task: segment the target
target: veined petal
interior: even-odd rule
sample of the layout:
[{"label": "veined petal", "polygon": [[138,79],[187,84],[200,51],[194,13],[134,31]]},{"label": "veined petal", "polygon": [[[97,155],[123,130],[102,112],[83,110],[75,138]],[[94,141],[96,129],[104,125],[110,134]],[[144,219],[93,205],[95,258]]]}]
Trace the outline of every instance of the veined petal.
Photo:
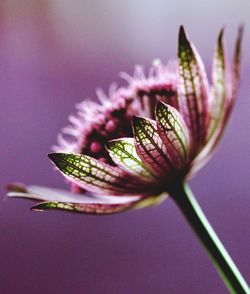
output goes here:
[{"label": "veined petal", "polygon": [[125,204],[102,204],[98,203],[86,204],[73,203],[61,202],[42,202],[32,207],[32,210],[41,211],[43,211],[49,209],[54,209],[67,211],[71,212],[75,212],[89,214],[100,214],[98,215],[112,214],[125,211],[133,207],[135,204],[134,202],[130,202]]},{"label": "veined petal", "polygon": [[193,162],[193,167],[191,170],[190,174],[193,174],[204,166],[210,159],[214,150],[221,138],[226,128],[226,125],[234,103],[239,83],[240,75],[240,67],[241,47],[243,32],[243,28],[242,25],[239,29],[235,49],[233,62],[232,85],[230,83],[226,56],[223,41],[223,30],[220,32],[217,43],[213,65],[212,76],[213,82],[212,99],[210,109],[210,120],[208,136],[207,140],[208,142],[202,151]]},{"label": "veined petal", "polygon": [[57,167],[66,177],[75,182],[84,189],[92,192],[98,194],[121,195],[126,194],[137,195],[141,193],[144,188],[137,184],[133,182],[133,179],[131,178],[120,169],[101,162],[95,159],[85,155],[80,155],[68,153],[52,153],[48,156]]},{"label": "veined petal", "polygon": [[125,211],[131,209],[139,209],[157,205],[164,201],[167,197],[166,193],[161,194],[156,196],[152,196],[144,198],[137,196],[121,196],[123,197],[115,196],[109,196],[87,195],[74,194],[70,192],[59,189],[37,186],[27,186],[15,183],[8,186],[8,197],[25,198],[36,201],[39,200],[44,201],[33,206],[31,209],[41,211],[49,209],[53,209],[89,214],[101,214],[103,215],[112,214]]},{"label": "veined petal", "polygon": [[157,196],[153,196],[145,198],[146,199],[142,198],[136,201],[131,201],[119,203],[79,203],[55,202],[43,202],[36,205],[31,208],[34,210],[43,211],[49,209],[54,209],[80,213],[91,214],[108,215],[126,211],[132,209],[141,209],[149,207],[155,206],[161,203],[166,199],[168,195],[164,193]]},{"label": "veined petal", "polygon": [[[244,27],[240,26],[238,32],[235,48],[233,60],[233,65],[232,76],[229,75],[229,70],[227,64],[227,60],[225,54],[221,57],[224,59],[224,105],[222,106],[224,110],[220,119],[218,125],[217,137],[215,141],[215,146],[221,137],[224,132],[229,117],[232,109],[234,105],[235,100],[239,84],[240,76],[241,51],[243,32],[243,28]],[[218,43],[223,41],[219,38]],[[223,54],[223,43],[221,50]],[[222,35],[221,38],[222,40]]]},{"label": "veined petal", "polygon": [[154,175],[161,176],[168,176],[171,170],[172,171],[176,169],[172,162],[167,150],[158,133],[157,130],[156,122],[152,120],[139,117],[133,117],[133,126],[135,141],[136,152],[141,159],[144,164]]},{"label": "veined petal", "polygon": [[207,136],[207,141],[209,141],[212,137],[222,126],[226,110],[227,97],[229,97],[230,93],[227,88],[228,80],[228,74],[227,70],[226,65],[225,51],[223,41],[223,31],[222,29],[218,37],[217,45],[214,56],[212,71],[212,80],[213,84],[211,92],[210,110],[209,125]]},{"label": "veined petal", "polygon": [[180,110],[189,129],[193,145],[196,151],[204,143],[206,134],[207,126],[208,98],[208,83],[206,73],[202,61],[194,47],[188,40],[183,27],[181,25],[179,33],[178,55],[179,59],[179,83],[178,87],[179,97],[179,102]]},{"label": "veined petal", "polygon": [[232,101],[229,112],[230,112],[231,109],[234,103],[239,85],[240,78],[241,60],[241,56],[243,32],[244,29],[243,26],[240,26],[238,30],[238,33],[235,47],[233,59],[233,63],[232,82]]},{"label": "veined petal", "polygon": [[156,117],[158,132],[170,155],[172,159],[176,166],[182,167],[187,161],[189,154],[189,133],[186,125],[179,111],[169,105],[159,102],[156,108]]},{"label": "veined petal", "polygon": [[130,173],[138,175],[149,181],[151,181],[154,179],[151,174],[145,167],[139,156],[137,154],[133,138],[123,138],[121,139],[113,140],[109,142],[106,146],[112,159],[115,163],[123,168]]},{"label": "veined petal", "polygon": [[11,184],[8,188],[11,192],[7,193],[8,197],[26,198],[33,200],[41,200],[46,202],[39,203],[32,207],[33,210],[37,210],[56,209],[69,211],[74,212],[79,212],[89,214],[111,214],[124,211],[129,209],[138,204],[141,198],[140,197],[136,197],[102,196],[94,196],[75,194],[62,190],[36,186],[26,186],[18,184]]}]

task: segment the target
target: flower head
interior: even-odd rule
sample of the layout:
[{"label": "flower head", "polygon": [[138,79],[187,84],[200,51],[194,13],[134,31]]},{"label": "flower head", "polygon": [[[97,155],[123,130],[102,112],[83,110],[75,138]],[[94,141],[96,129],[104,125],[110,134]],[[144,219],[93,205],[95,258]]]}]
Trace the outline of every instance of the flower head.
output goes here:
[{"label": "flower head", "polygon": [[58,138],[58,145],[53,149],[57,152],[49,154],[49,158],[72,184],[72,193],[36,187],[21,187],[17,185],[12,186],[9,196],[22,197],[44,200],[32,208],[43,210],[52,208],[89,213],[107,214],[134,208],[149,206],[157,203],[163,200],[174,182],[190,177],[208,161],[223,133],[234,103],[239,82],[240,52],[242,33],[242,28],[239,29],[232,70],[229,69],[223,42],[223,29],[219,34],[212,67],[212,81],[210,85],[201,59],[193,44],[189,41],[183,27],[179,30],[178,51],[178,63],[173,62],[165,66],[159,60],[155,61],[147,77],[141,67],[136,67],[134,76],[122,75],[128,82],[127,87],[119,88],[112,86],[108,98],[100,89],[97,93],[100,103],[85,101],[77,106],[77,114],[69,117],[71,125],[63,129]]}]

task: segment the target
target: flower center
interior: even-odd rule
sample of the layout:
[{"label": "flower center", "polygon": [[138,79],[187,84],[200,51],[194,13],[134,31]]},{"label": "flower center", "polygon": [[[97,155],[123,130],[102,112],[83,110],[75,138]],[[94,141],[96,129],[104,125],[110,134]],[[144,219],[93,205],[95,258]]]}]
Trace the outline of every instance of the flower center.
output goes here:
[{"label": "flower center", "polygon": [[156,103],[160,100],[178,109],[177,90],[177,78],[176,71],[169,71],[169,68],[158,62],[152,66],[148,77],[146,77],[141,67],[137,67],[133,78],[126,75],[123,76],[128,82],[127,88],[113,89],[107,98],[104,93],[98,91],[98,97],[101,101],[101,105],[93,102],[83,102],[78,107],[78,115],[70,118],[73,125],[64,129],[63,133],[71,137],[69,140],[63,136],[60,137],[61,141],[59,145],[56,149],[62,151],[67,151],[87,155],[110,165],[115,165],[106,149],[105,145],[111,140],[126,137],[132,137],[133,135],[131,120],[133,116],[138,115],[148,118],[155,119],[155,111]]}]

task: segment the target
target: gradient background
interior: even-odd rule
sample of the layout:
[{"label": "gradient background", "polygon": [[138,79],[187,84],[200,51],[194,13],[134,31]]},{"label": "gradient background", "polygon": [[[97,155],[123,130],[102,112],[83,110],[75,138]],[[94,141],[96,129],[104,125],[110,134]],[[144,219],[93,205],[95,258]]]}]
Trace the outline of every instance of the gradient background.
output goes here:
[{"label": "gradient background", "polygon": [[[13,181],[60,187],[66,186],[61,175],[53,170],[46,156],[55,142],[57,133],[67,122],[68,114],[74,112],[74,104],[87,97],[95,97],[95,88],[102,86],[106,92],[111,81],[120,81],[117,77],[120,71],[133,72],[135,63],[144,64],[148,68],[153,58],[158,57],[165,61],[176,55],[176,41],[179,24],[184,24],[202,56],[209,72],[218,29],[226,23],[226,38],[231,54],[238,24],[243,21],[246,26],[244,42],[244,70],[239,98],[229,128],[212,161],[191,182],[192,188],[209,219],[246,279],[250,282],[250,176],[250,138],[249,134],[250,120],[250,88],[249,84],[250,64],[249,22],[250,16],[250,0],[226,1],[166,1],[162,0],[146,1],[123,1],[111,0],[107,1],[27,0],[0,1],[0,139],[1,143],[0,162],[0,185]],[[5,193],[1,189],[0,214],[0,294],[33,293],[85,293],[90,294],[117,293],[121,294],[156,293],[227,293],[208,257],[179,212],[171,200],[155,208],[106,217],[85,216],[52,211],[41,213],[29,211],[30,202],[22,200],[5,200]]]}]

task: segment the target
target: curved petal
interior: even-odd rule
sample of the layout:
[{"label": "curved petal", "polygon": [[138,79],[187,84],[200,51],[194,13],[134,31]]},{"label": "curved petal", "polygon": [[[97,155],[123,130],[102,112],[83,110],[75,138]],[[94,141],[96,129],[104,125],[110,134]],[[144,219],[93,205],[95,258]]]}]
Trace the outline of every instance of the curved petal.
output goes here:
[{"label": "curved petal", "polygon": [[36,201],[38,200],[42,201],[57,202],[69,202],[81,204],[91,204],[95,203],[106,204],[121,204],[126,203],[132,201],[136,201],[141,198],[138,196],[127,196],[129,197],[121,196],[122,197],[116,196],[109,196],[95,195],[79,194],[71,193],[71,192],[60,189],[38,186],[27,186],[20,184],[14,183],[7,186],[8,191],[7,196],[11,198],[25,198]]},{"label": "curved petal", "polygon": [[148,181],[155,181],[155,179],[152,175],[145,167],[139,156],[137,154],[133,138],[121,138],[123,139],[118,139],[110,141],[106,146],[112,159],[115,163],[126,171],[130,173],[138,176]]},{"label": "curved petal", "polygon": [[227,114],[228,117],[234,104],[239,86],[240,81],[241,65],[241,55],[242,47],[243,31],[244,29],[242,25],[241,25],[238,30],[238,32],[235,46],[233,60],[232,80],[232,92],[231,103],[229,103]]},{"label": "curved petal", "polygon": [[189,143],[190,145],[189,138],[189,133],[186,125],[178,110],[172,107],[161,102],[158,102],[156,109],[156,116],[157,126],[158,132],[170,155],[172,159],[176,166],[181,167],[187,162],[189,155],[190,148]]},{"label": "curved petal", "polygon": [[179,33],[178,53],[179,61],[179,81],[178,90],[180,111],[190,131],[190,134],[194,151],[197,152],[205,140],[206,136],[208,117],[208,83],[206,73],[202,61],[193,45],[188,40],[183,27],[181,25]]},{"label": "curved petal", "polygon": [[216,132],[223,127],[223,122],[226,111],[227,105],[227,101],[230,96],[229,85],[229,79],[228,75],[229,75],[224,46],[223,41],[223,31],[222,29],[219,35],[216,48],[214,56],[212,71],[212,82],[213,82],[210,99],[209,114],[210,114],[209,119],[209,124],[207,136],[207,142],[213,137]]},{"label": "curved petal", "polygon": [[210,122],[207,140],[208,142],[202,151],[193,162],[193,167],[190,174],[193,174],[204,166],[212,156],[214,150],[221,138],[225,130],[235,99],[239,83],[240,73],[240,66],[241,46],[243,33],[243,29],[242,25],[239,29],[235,49],[233,61],[232,84],[231,86],[229,80],[229,75],[226,56],[223,41],[223,29],[220,33],[218,39],[214,58],[212,74],[213,84],[212,95],[212,99],[210,107]]},{"label": "curved petal", "polygon": [[32,210],[43,211],[49,209],[53,209],[62,210],[70,212],[76,212],[80,213],[91,214],[108,215],[126,211],[132,209],[140,209],[154,206],[159,204],[163,202],[167,198],[167,194],[162,194],[158,195],[140,199],[136,201],[130,201],[126,203],[125,202],[121,203],[112,204],[106,203],[107,204],[97,203],[89,203],[85,204],[77,203],[55,202],[43,202],[36,205],[32,207]]},{"label": "curved petal", "polygon": [[93,193],[97,194],[122,195],[126,194],[133,195],[137,195],[141,194],[145,187],[142,187],[135,182],[134,179],[120,169],[101,162],[95,159],[85,155],[81,155],[69,153],[50,153],[49,157],[59,170],[70,180],[77,183],[81,187]]},{"label": "curved petal", "polygon": [[144,164],[153,174],[161,177],[165,177],[169,175],[172,171],[176,169],[175,165],[171,162],[171,158],[168,152],[157,131],[157,127],[155,121],[139,117],[133,117],[133,126],[135,142],[136,151],[138,155],[141,159]]},{"label": "curved petal", "polygon": [[62,190],[36,186],[26,186],[18,184],[11,184],[8,188],[11,192],[7,193],[8,197],[26,198],[37,201],[38,200],[44,201],[46,202],[39,203],[32,207],[33,210],[58,209],[74,212],[80,212],[90,214],[110,214],[124,211],[129,209],[138,204],[141,198],[139,197],[98,196],[92,196],[76,194],[71,193],[67,191]]},{"label": "curved petal", "polygon": [[126,204],[102,204],[98,203],[86,204],[73,203],[61,202],[42,202],[32,207],[32,210],[41,211],[43,211],[49,209],[54,209],[67,211],[71,212],[75,212],[89,214],[101,214],[103,215],[108,214],[112,214],[125,211],[133,207],[135,204],[134,202],[130,202]]},{"label": "curved petal", "polygon": [[144,198],[138,196],[134,197],[128,196],[129,197],[109,196],[99,196],[95,195],[93,196],[74,194],[64,190],[37,186],[27,186],[20,184],[12,184],[8,186],[9,192],[8,197],[26,198],[35,201],[39,200],[44,201],[33,206],[32,210],[42,211],[49,209],[53,209],[89,214],[99,214],[106,215],[126,211],[130,209],[140,209],[157,205],[161,203],[169,196],[165,193],[155,196],[151,196]]}]

